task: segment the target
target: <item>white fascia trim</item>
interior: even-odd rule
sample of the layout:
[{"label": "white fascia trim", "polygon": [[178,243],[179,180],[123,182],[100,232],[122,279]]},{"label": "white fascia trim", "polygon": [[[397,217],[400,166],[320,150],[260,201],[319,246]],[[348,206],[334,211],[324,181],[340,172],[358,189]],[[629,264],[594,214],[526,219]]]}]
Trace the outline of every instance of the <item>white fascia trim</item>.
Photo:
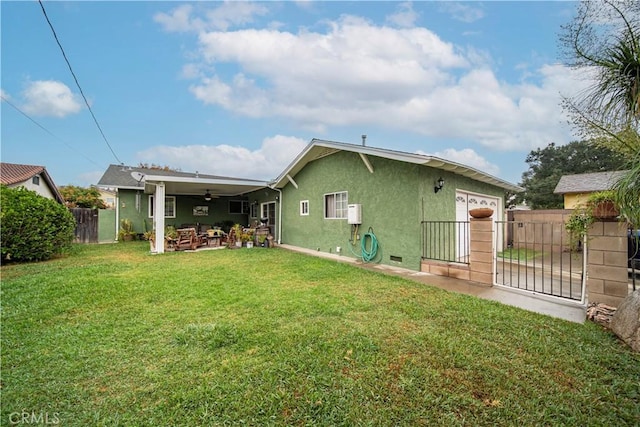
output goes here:
[{"label": "white fascia trim", "polygon": [[160,181],[164,182],[185,183],[212,184],[231,185],[236,185],[258,187],[262,186],[267,188],[268,182],[264,181],[237,179],[202,178],[194,177],[178,177],[160,176],[148,175],[144,178],[146,182],[156,182]]}]

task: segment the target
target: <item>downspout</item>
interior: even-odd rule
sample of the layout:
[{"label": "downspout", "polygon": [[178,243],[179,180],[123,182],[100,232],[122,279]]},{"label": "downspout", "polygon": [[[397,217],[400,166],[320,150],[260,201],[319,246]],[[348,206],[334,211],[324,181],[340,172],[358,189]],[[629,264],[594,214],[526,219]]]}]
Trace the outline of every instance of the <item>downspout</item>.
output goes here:
[{"label": "downspout", "polygon": [[120,208],[119,188],[116,192],[116,208],[115,229],[115,241],[118,241],[119,231],[119,220],[120,214],[119,216],[121,206]]},{"label": "downspout", "polygon": [[279,189],[275,188],[275,190],[279,192],[279,203],[278,224],[278,239],[277,241],[279,245],[281,244],[282,224],[282,201],[283,203],[282,196],[283,192]]}]

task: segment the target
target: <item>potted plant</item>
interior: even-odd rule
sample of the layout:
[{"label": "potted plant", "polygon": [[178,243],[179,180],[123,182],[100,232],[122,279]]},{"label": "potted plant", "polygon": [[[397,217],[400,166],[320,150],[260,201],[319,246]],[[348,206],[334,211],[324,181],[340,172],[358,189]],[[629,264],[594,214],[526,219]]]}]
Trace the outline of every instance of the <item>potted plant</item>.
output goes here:
[{"label": "potted plant", "polygon": [[568,232],[570,238],[571,250],[575,250],[579,249],[581,240],[586,234],[590,226],[598,219],[608,219],[617,217],[619,214],[614,202],[614,195],[612,191],[603,191],[593,193],[587,198],[586,202],[577,206],[573,211],[565,224],[565,228]]},{"label": "potted plant", "polygon": [[242,234],[242,226],[237,223],[232,226],[230,233],[228,243],[229,245],[233,244],[237,247],[241,247],[242,246],[242,242],[241,238]]},{"label": "potted plant", "polygon": [[247,248],[252,248],[253,244],[254,230],[249,228],[244,230],[243,231],[241,235],[241,239]]},{"label": "potted plant", "polygon": [[[164,247],[165,251],[173,249],[172,245],[172,241],[178,237],[178,234],[174,226],[169,225],[165,227],[165,236]],[[152,231],[147,231],[143,233],[144,238],[150,242],[150,250],[153,251],[155,250],[156,235],[155,230],[150,230]]]},{"label": "potted plant", "polygon": [[120,223],[120,229],[118,235],[120,241],[132,241],[136,233],[134,232],[132,220],[128,219],[122,219]]},{"label": "potted plant", "polygon": [[155,248],[155,230],[150,230],[152,231],[145,231],[143,234],[143,238],[148,241],[149,241],[150,245],[150,251],[154,252]]},{"label": "potted plant", "polygon": [[614,218],[619,215],[619,211],[616,206],[614,200],[614,193],[611,191],[602,191],[593,193],[588,197],[587,204],[591,207],[593,218]]}]

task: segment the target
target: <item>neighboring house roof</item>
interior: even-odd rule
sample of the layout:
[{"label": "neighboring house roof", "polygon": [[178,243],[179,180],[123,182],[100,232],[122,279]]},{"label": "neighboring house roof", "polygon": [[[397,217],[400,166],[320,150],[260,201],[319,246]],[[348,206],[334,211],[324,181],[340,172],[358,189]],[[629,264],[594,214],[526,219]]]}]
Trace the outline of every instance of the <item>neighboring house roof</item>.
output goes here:
[{"label": "neighboring house roof", "polygon": [[561,177],[554,191],[554,194],[586,193],[609,190],[612,189],[613,185],[624,175],[626,171],[610,171],[606,172],[602,172],[579,174],[569,175],[565,175]]},{"label": "neighboring house roof", "polygon": [[126,189],[143,190],[148,193],[152,193],[154,184],[161,182],[165,184],[167,194],[182,195],[195,195],[207,192],[220,196],[234,196],[266,187],[268,183],[264,181],[204,174],[158,169],[143,168],[111,164],[96,185],[100,187]]},{"label": "neighboring house roof", "polygon": [[515,192],[522,192],[523,188],[465,165],[432,156],[371,147],[363,145],[351,144],[317,139],[313,139],[305,148],[273,183],[276,188],[282,188],[301,170],[309,163],[313,161],[340,151],[347,151],[358,153],[361,157],[369,155],[408,163],[419,164],[451,172],[482,182],[494,185],[503,189]]},{"label": "neighboring house roof", "polygon": [[55,199],[57,202],[64,204],[64,199],[63,197],[57,188],[53,180],[46,170],[44,166],[17,164],[0,162],[0,183],[6,185],[11,186],[21,184],[31,180],[34,176],[38,175],[42,177],[49,188]]}]

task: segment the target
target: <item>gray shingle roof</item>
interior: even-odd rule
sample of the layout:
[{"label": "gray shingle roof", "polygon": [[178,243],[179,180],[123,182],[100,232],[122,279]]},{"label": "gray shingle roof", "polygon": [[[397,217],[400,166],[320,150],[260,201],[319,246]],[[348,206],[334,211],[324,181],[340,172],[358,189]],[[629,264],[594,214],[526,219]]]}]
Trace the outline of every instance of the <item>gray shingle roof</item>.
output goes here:
[{"label": "gray shingle roof", "polygon": [[554,194],[581,193],[586,193],[600,191],[610,190],[617,181],[624,175],[625,171],[611,171],[607,172],[601,172],[569,175],[565,175],[561,177],[554,191]]}]

